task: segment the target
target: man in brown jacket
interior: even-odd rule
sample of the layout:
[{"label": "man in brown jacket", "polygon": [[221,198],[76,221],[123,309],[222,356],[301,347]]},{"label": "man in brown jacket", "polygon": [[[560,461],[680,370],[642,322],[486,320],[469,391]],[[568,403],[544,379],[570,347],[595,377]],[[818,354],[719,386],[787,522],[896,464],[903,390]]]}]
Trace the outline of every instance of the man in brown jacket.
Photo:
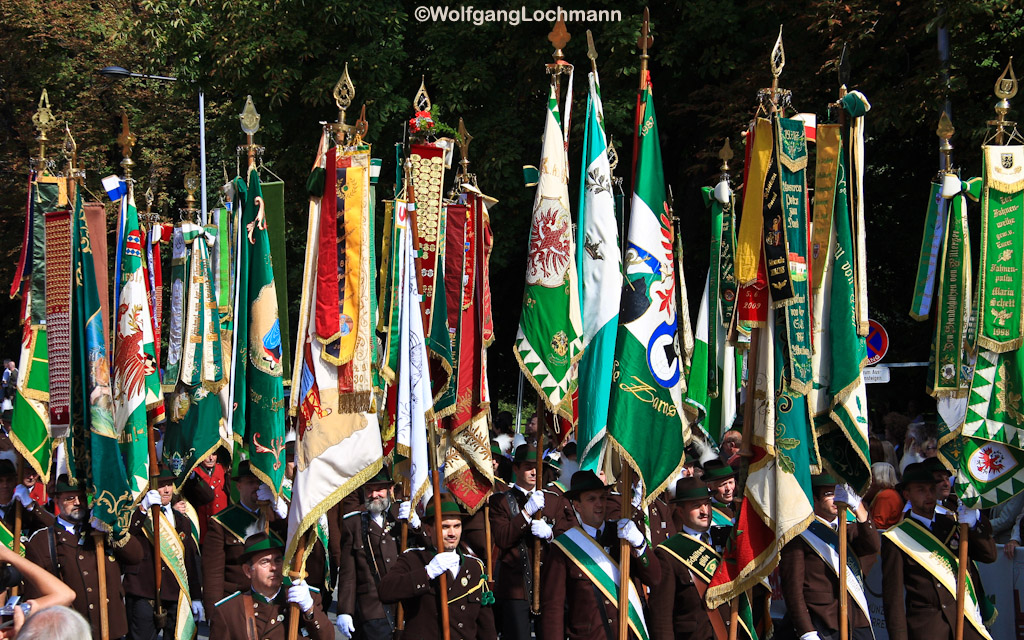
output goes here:
[{"label": "man in brown jacket", "polygon": [[804,533],[790,541],[781,551],[780,570],[781,583],[788,616],[800,640],[831,640],[839,637],[838,515],[837,504],[846,504],[856,517],[856,522],[848,524],[846,531],[850,557],[847,562],[857,567],[847,571],[849,637],[853,640],[871,640],[872,636],[865,591],[860,573],[860,558],[878,553],[880,545],[879,535],[859,497],[848,486],[839,484],[829,475],[812,476],[815,520]]},{"label": "man in brown jacket", "polygon": [[132,515],[129,530],[134,539],[138,540],[143,552],[140,562],[124,565],[123,583],[129,625],[132,639],[154,639],[162,629],[164,638],[169,640],[175,636],[177,606],[181,585],[165,559],[161,563],[161,576],[160,597],[165,618],[156,619],[154,546],[151,538],[152,526],[152,506],[160,506],[162,514],[160,526],[173,526],[175,536],[181,541],[187,590],[185,596],[189,598],[192,615],[199,621],[204,617],[199,580],[199,554],[192,535],[189,517],[171,507],[175,477],[170,468],[162,467],[159,474],[158,488],[148,492]]},{"label": "man in brown jacket", "polygon": [[240,592],[236,592],[217,602],[212,610],[210,637],[219,640],[285,640],[288,636],[289,619],[292,614],[292,604],[298,605],[299,624],[309,637],[318,640],[334,640],[334,631],[320,601],[319,591],[302,581],[286,584],[283,577],[283,543],[274,535],[260,532],[250,536],[245,543],[241,566],[252,587]]},{"label": "man in brown jacket", "polygon": [[[923,463],[914,463],[907,466],[897,488],[912,507],[902,521],[884,532],[881,545],[883,585],[883,606],[888,634],[892,640],[944,640],[953,638],[956,622],[956,594],[957,556],[960,542],[957,521],[948,516],[936,513],[936,484],[933,472]],[[968,525],[969,559],[989,564],[997,559],[997,552],[988,521],[981,519],[978,510],[961,507],[958,513],[959,521]],[[977,593],[978,606],[968,598],[965,609],[964,640],[991,638],[984,626],[987,616],[984,608],[986,604],[977,570],[971,562],[969,574]]]},{"label": "man in brown jacket", "polygon": [[466,515],[459,505],[444,495],[442,499],[441,518],[443,551],[436,552],[434,501],[429,503],[423,518],[423,528],[427,546],[423,548],[411,548],[401,555],[395,565],[381,581],[379,591],[381,601],[385,603],[402,603],[406,614],[405,637],[420,640],[436,640],[442,637],[441,616],[438,594],[440,575],[447,574],[446,579],[450,640],[497,640],[492,610],[493,594],[488,590],[484,576],[484,565],[480,559],[464,552],[461,543],[462,523]]},{"label": "man in brown jacket", "polygon": [[[142,550],[138,540],[129,534],[116,540],[106,539],[104,549],[108,555],[98,557],[93,534],[95,529],[87,523],[89,515],[85,490],[68,484],[67,476],[62,475],[57,479],[53,493],[61,514],[54,525],[37,531],[25,546],[26,558],[57,576],[75,592],[76,597],[72,607],[90,621],[93,637],[101,638],[100,612],[105,606],[108,617],[108,637],[117,639],[129,633],[119,563],[126,565],[141,562]],[[102,563],[106,578],[107,599],[103,604],[99,598],[98,561]],[[41,596],[30,583],[25,594],[28,599]]]},{"label": "man in brown jacket", "polygon": [[721,558],[712,546],[709,531],[711,524],[711,493],[703,481],[697,478],[690,477],[677,480],[673,502],[682,530],[658,546],[655,551],[661,567],[661,581],[650,590],[650,637],[654,640],[724,640],[728,637],[729,606],[724,605],[714,610],[708,610],[703,596]]},{"label": "man in brown jacket", "polygon": [[591,559],[598,555],[602,561],[618,565],[619,540],[626,540],[632,551],[631,574],[636,590],[630,600],[640,607],[640,583],[650,586],[657,584],[661,577],[660,564],[637,525],[629,519],[605,520],[607,487],[591,470],[574,472],[567,495],[579,516],[582,525],[570,529],[554,539],[544,567],[541,589],[541,637],[546,639],[603,640],[615,637],[619,616],[616,592],[601,589],[606,583],[596,584],[582,569],[580,563],[587,561],[571,550],[582,549]]},{"label": "man in brown jacket", "polygon": [[361,487],[366,496],[364,511],[355,511],[344,516],[340,528],[339,581],[336,624],[340,632],[348,638],[389,640],[393,636],[396,620],[394,606],[382,604],[378,592],[379,583],[395,565],[399,557],[400,525],[390,511],[390,493],[393,483],[386,469],[382,470]]}]

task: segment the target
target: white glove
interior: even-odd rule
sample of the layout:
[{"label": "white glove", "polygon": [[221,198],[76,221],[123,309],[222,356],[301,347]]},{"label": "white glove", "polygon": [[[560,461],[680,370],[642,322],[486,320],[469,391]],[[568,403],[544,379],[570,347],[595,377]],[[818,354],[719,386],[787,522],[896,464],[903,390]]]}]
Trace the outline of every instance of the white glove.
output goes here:
[{"label": "white glove", "polygon": [[523,508],[523,511],[526,515],[528,519],[533,517],[537,512],[543,509],[545,505],[545,501],[543,492],[539,490],[535,490],[531,492],[527,501]]},{"label": "white glove", "polygon": [[414,529],[420,529],[420,519],[416,511],[412,509],[410,501],[405,501],[399,504],[399,507],[397,520],[407,520],[410,527]]},{"label": "white glove", "polygon": [[834,491],[834,504],[845,503],[850,509],[855,511],[860,505],[862,500],[852,489],[848,484],[836,484]]},{"label": "white glove", "polygon": [[283,496],[279,496],[274,506],[274,511],[280,519],[287,519],[288,515],[289,505]]},{"label": "white glove", "polygon": [[309,587],[303,579],[292,584],[287,593],[287,602],[297,604],[304,614],[313,607],[314,603]]},{"label": "white glove", "polygon": [[450,571],[454,574],[460,563],[460,559],[459,554],[453,551],[439,553],[427,564],[426,569],[428,575],[430,579],[434,579],[441,575],[446,570]]},{"label": "white glove", "polygon": [[631,500],[631,504],[634,509],[639,509],[642,501],[643,496],[642,483],[638,482],[633,486],[633,494]]},{"label": "white glove", "polygon": [[191,608],[195,621],[198,622],[204,621],[206,618],[205,611],[201,601],[197,600],[193,600],[191,603]]},{"label": "white glove", "polygon": [[140,505],[144,511],[150,511],[153,506],[161,506],[162,500],[158,491],[154,490],[149,490],[141,500]]},{"label": "white glove", "polygon": [[966,524],[970,529],[976,526],[980,518],[980,510],[971,508],[966,508],[962,503],[958,508],[957,512],[958,516],[958,521],[963,524]]},{"label": "white glove", "polygon": [[617,524],[617,538],[626,540],[633,548],[638,549],[644,546],[646,542],[645,537],[634,522],[627,518],[621,518]]},{"label": "white glove", "polygon": [[820,640],[820,637],[816,630],[802,634],[799,638],[799,640]]},{"label": "white glove", "polygon": [[339,614],[336,620],[335,624],[340,633],[347,638],[351,638],[354,632],[354,625],[352,616],[348,614]]},{"label": "white glove", "polygon": [[532,520],[530,528],[533,535],[542,540],[550,540],[553,536],[553,532],[552,527],[542,520],[538,519],[539,520]]},{"label": "white glove", "polygon": [[33,501],[30,495],[29,489],[23,484],[18,484],[14,491],[14,498],[20,501],[22,505],[26,509],[30,507]]},{"label": "white glove", "polygon": [[260,484],[257,490],[257,500],[260,502],[268,502],[273,503],[274,501],[273,493],[267,484]]}]

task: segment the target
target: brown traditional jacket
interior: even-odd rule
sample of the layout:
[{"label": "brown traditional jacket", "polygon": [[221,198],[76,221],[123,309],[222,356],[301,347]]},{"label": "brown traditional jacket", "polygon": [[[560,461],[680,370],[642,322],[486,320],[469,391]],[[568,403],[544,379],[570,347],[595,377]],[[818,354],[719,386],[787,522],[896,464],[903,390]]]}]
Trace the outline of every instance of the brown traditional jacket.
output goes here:
[{"label": "brown traditional jacket", "polygon": [[[212,610],[210,638],[220,640],[283,640],[287,639],[290,608],[286,598],[288,588],[283,585],[276,598],[271,601],[249,590],[243,593],[237,592],[219,601]],[[300,612],[300,628],[304,629],[310,638],[318,640],[334,640],[334,628],[323,609],[318,590],[311,588],[313,605],[307,614]],[[246,595],[251,598],[253,610],[253,623],[255,635],[251,638],[247,633]]]},{"label": "brown traditional jacket", "polygon": [[[129,530],[134,538],[138,540],[142,550],[141,559],[138,563],[124,563],[123,586],[126,594],[149,599],[154,599],[155,572],[153,551],[154,547],[144,530],[143,525],[149,518],[149,514],[137,508],[132,517]],[[189,588],[189,600],[200,600],[202,591],[200,581],[199,554],[191,534],[191,525],[188,517],[171,508],[176,533],[184,547],[184,561]],[[160,596],[161,600],[174,602],[178,599],[179,585],[172,572],[166,563],[162,563]]]}]

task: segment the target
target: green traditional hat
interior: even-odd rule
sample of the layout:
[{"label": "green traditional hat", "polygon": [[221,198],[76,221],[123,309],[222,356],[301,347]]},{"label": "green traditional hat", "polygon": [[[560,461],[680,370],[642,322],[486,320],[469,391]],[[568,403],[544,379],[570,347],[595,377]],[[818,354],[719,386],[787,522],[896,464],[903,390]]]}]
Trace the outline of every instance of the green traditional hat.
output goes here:
[{"label": "green traditional hat", "polygon": [[85,489],[84,485],[75,486],[71,485],[68,476],[65,474],[61,474],[56,481],[52,493],[55,494],[71,492],[80,492],[84,493]]},{"label": "green traditional hat", "polygon": [[285,442],[285,452],[286,456],[295,456],[295,440],[290,440]]},{"label": "green traditional hat", "polygon": [[909,464],[903,472],[900,483],[896,486],[897,491],[901,491],[911,484],[923,484],[934,485],[936,481],[933,472],[925,462]]},{"label": "green traditional hat", "polygon": [[512,464],[517,465],[527,462],[536,462],[537,458],[537,453],[536,448],[528,444],[521,444],[516,448]]},{"label": "green traditional hat", "polygon": [[160,465],[159,470],[158,479],[157,477],[158,482],[162,480],[176,480],[177,478],[172,470],[168,466],[164,465]]},{"label": "green traditional hat", "polygon": [[703,482],[719,481],[737,477],[737,473],[730,465],[714,458],[703,465]]},{"label": "green traditional hat", "polygon": [[933,473],[941,473],[950,477],[954,474],[943,464],[939,458],[934,457],[932,458],[927,458],[923,464],[927,466]]},{"label": "green traditional hat", "polygon": [[393,484],[393,479],[386,465],[382,465],[381,469],[372,477],[364,483],[363,487],[379,485],[385,485],[389,487]]},{"label": "green traditional hat", "polygon": [[563,448],[563,454],[568,457],[573,457],[577,455],[578,449],[578,445],[576,441],[569,441]]},{"label": "green traditional hat", "polygon": [[259,478],[251,471],[251,465],[249,460],[245,460],[239,463],[236,473],[232,477],[233,480],[237,481],[246,477]]},{"label": "green traditional hat", "polygon": [[[448,516],[465,517],[467,514],[458,503],[453,500],[447,495],[441,495],[441,513],[442,517]],[[426,507],[424,515],[424,521],[432,523],[435,516],[435,502],[432,498]]]},{"label": "green traditional hat", "polygon": [[596,490],[607,490],[611,485],[605,485],[595,473],[591,470],[582,470],[574,473],[571,479],[570,488],[564,493],[565,497],[571,500],[575,500],[584,492]]},{"label": "green traditional hat", "polygon": [[811,481],[812,487],[833,487],[839,483],[835,477],[829,474],[826,473],[812,476]]},{"label": "green traditional hat", "polygon": [[6,459],[0,459],[0,477],[17,477],[17,470],[15,466],[10,460]]},{"label": "green traditional hat", "polygon": [[284,543],[274,534],[268,534],[264,532],[259,532],[247,537],[245,542],[243,554],[239,557],[243,562],[247,562],[253,555],[270,550],[277,549],[284,551]]},{"label": "green traditional hat", "polygon": [[560,472],[562,468],[562,462],[561,455],[558,451],[553,451],[544,456],[544,465],[552,469],[557,472]]},{"label": "green traditional hat", "polygon": [[491,441],[490,449],[492,456],[503,456],[504,453],[499,443],[495,441]]},{"label": "green traditional hat", "polygon": [[710,500],[711,496],[711,492],[705,483],[701,479],[692,477],[686,477],[677,481],[675,489],[675,497],[670,501],[673,503],[680,503],[699,500]]}]

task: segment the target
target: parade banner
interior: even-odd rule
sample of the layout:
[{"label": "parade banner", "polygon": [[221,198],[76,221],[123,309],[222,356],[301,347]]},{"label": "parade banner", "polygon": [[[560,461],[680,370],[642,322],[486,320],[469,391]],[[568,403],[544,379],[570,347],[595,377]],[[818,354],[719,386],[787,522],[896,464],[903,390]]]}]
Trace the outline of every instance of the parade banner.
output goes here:
[{"label": "parade banner", "polygon": [[772,308],[777,309],[789,305],[794,297],[792,275],[789,264],[789,245],[786,216],[783,204],[786,189],[790,189],[795,186],[789,183],[783,184],[783,177],[793,177],[788,173],[784,175],[780,171],[780,160],[783,150],[779,120],[776,116],[773,123],[776,138],[768,164],[763,197],[763,236],[764,258],[769,286]]},{"label": "parade banner", "polygon": [[942,182],[934,179],[931,184],[928,203],[925,216],[924,230],[915,282],[914,295],[911,307],[910,316],[916,320],[921,321],[928,319],[932,305],[934,287],[945,230],[946,211],[948,202],[941,194]]},{"label": "parade banner", "polygon": [[980,348],[1002,353],[1020,348],[1024,339],[1021,334],[1022,306],[1024,287],[1021,270],[1021,257],[1024,253],[1024,145],[1003,146],[985,145],[983,149],[982,227],[981,256],[979,271],[978,324],[978,344]]},{"label": "parade banner", "polygon": [[772,163],[773,145],[772,123],[769,119],[758,118],[750,131],[754,136],[748,147],[748,161],[745,171],[744,196],[736,249],[736,278],[740,286],[749,286],[755,281],[763,249],[762,232],[764,221],[765,189],[772,186],[766,184],[769,168]]},{"label": "parade banner", "polygon": [[672,222],[669,218],[660,144],[649,73],[641,91],[635,183],[625,256],[626,270],[624,275],[608,426],[608,436],[638,475],[644,490],[644,508],[675,479],[685,460],[684,447],[690,439],[690,423],[682,408],[683,362],[678,338]]},{"label": "parade banner", "polygon": [[46,324],[48,337],[50,430],[54,437],[61,437],[70,431],[71,407],[71,316],[72,284],[72,211],[68,202],[61,201],[59,210],[45,212],[46,259],[45,263],[46,291]]},{"label": "parade banner", "polygon": [[[174,638],[178,640],[190,640],[197,635],[197,624],[192,614],[190,598],[191,589],[188,580],[185,558],[184,542],[179,536],[175,525],[171,518],[166,517],[162,509],[157,512],[160,519],[159,532],[159,541],[161,561],[162,565],[168,568],[178,586],[178,597],[174,607]],[[150,544],[154,544],[153,520],[150,516],[143,523],[143,531]]]},{"label": "parade banner", "polygon": [[865,114],[871,109],[871,105],[861,92],[854,90],[847,93],[841,100],[842,106],[850,118],[849,137],[848,146],[850,157],[845,160],[848,164],[848,185],[849,208],[852,221],[852,235],[854,251],[854,264],[856,276],[856,302],[858,334],[866,338],[869,330],[868,322],[865,210],[864,197],[865,148]]},{"label": "parade banner", "polygon": [[571,389],[575,376],[575,365],[581,356],[583,332],[569,202],[567,166],[555,88],[552,83],[549,94],[544,131],[540,175],[534,202],[528,252],[525,293],[515,347],[516,358],[524,375],[534,387],[549,410],[558,415],[572,419]]},{"label": "parade banner", "polygon": [[[793,295],[786,307],[786,322],[789,366],[787,374],[787,381],[792,392],[806,395],[812,388],[812,333],[808,279],[807,248],[808,244],[806,203],[807,198],[805,177],[808,155],[804,122],[795,119],[779,118],[777,131],[781,205],[785,219],[788,254],[788,267]],[[774,287],[771,295],[775,298]]]},{"label": "parade banner", "polygon": [[285,234],[285,183],[277,178],[275,181],[261,183],[262,197],[264,201],[268,235],[270,243],[270,252],[273,257],[273,271],[278,300],[279,317],[282,339],[282,366],[284,371],[291,371],[292,367],[291,363],[292,351],[289,315],[287,311],[289,298],[287,270]]},{"label": "parade banner", "polygon": [[815,135],[816,143],[816,158],[813,207],[812,211],[813,229],[811,237],[811,268],[813,293],[821,291],[824,275],[824,266],[827,261],[830,248],[833,210],[835,201],[835,194],[839,164],[838,160],[840,149],[840,126],[836,124],[823,124],[817,126]]},{"label": "parade banner", "polygon": [[[939,303],[933,342],[928,392],[937,397],[967,395],[971,378],[964,375],[963,359],[967,340],[967,331],[972,309],[971,298],[973,293],[971,248],[965,195],[963,190],[953,197],[949,205],[943,207],[948,213],[942,250],[938,294]],[[969,184],[962,183],[965,191]]]},{"label": "parade banner", "polygon": [[579,386],[587,400],[580,405],[577,437],[578,449],[577,458],[580,468],[598,471],[604,449],[614,357],[622,278],[618,230],[604,124],[604,117],[597,71],[589,74],[589,87],[582,162],[580,220],[577,230],[577,268],[580,276],[583,334],[582,338],[583,352],[579,367]]}]

